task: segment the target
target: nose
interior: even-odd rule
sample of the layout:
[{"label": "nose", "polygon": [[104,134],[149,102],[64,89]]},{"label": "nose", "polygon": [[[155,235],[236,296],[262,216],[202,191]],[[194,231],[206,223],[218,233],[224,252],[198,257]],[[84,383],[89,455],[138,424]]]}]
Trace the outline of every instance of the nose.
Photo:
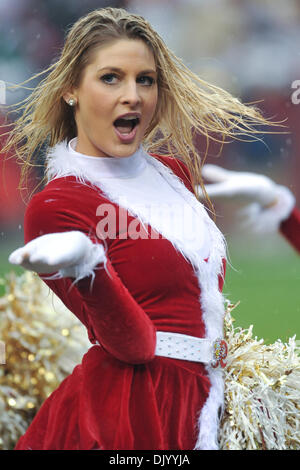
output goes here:
[{"label": "nose", "polygon": [[122,103],[125,104],[135,107],[141,102],[141,98],[139,90],[136,81],[131,81],[125,84],[124,83],[124,88],[122,96]]}]

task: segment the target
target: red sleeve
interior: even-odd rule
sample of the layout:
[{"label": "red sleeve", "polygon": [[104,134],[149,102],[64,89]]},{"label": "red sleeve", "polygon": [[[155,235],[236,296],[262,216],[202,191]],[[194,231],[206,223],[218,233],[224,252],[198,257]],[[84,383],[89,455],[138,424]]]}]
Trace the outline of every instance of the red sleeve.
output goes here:
[{"label": "red sleeve", "polygon": [[288,240],[295,249],[300,253],[300,210],[296,208],[294,208],[289,218],[283,221],[280,226],[280,231],[284,237]]},{"label": "red sleeve", "polygon": [[[119,360],[129,363],[142,363],[153,359],[156,345],[156,331],[152,321],[131,295],[120,279],[108,258],[107,266],[108,274],[101,264],[95,268],[95,279],[91,283],[91,277],[82,279],[76,284],[72,286],[73,279],[65,278],[45,282],[80,319],[88,329],[90,340],[92,336],[110,353]],[[61,188],[43,191],[33,197],[28,206],[25,216],[24,230],[26,243],[43,234],[76,230],[81,231],[90,237],[92,241],[96,242],[96,236],[93,232],[93,223],[90,215],[99,203],[99,198],[85,199],[86,191],[94,191],[81,185],[80,191],[67,185]],[[89,204],[93,199],[97,200],[96,206]]]}]

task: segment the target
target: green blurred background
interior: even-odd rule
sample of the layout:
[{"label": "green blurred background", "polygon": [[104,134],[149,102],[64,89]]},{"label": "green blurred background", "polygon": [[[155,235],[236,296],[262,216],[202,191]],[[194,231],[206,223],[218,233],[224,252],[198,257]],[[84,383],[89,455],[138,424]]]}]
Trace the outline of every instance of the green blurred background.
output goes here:
[{"label": "green blurred background", "polygon": [[282,236],[278,235],[259,237],[250,237],[243,234],[233,236],[228,242],[231,266],[228,264],[226,279],[223,292],[233,303],[240,301],[240,305],[232,312],[236,326],[248,327],[250,323],[254,325],[253,331],[255,336],[265,339],[265,343],[270,343],[279,338],[284,342],[296,333],[298,340],[300,336],[300,257],[288,244]]}]

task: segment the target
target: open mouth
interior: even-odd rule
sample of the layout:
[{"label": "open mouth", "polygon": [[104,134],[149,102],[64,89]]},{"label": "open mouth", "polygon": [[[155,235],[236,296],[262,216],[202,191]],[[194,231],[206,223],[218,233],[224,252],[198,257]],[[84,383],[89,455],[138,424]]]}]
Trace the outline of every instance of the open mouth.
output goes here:
[{"label": "open mouth", "polygon": [[140,121],[141,120],[137,117],[130,117],[126,118],[120,118],[115,120],[113,124],[119,134],[126,135],[127,135],[131,134],[134,129],[136,128]]}]

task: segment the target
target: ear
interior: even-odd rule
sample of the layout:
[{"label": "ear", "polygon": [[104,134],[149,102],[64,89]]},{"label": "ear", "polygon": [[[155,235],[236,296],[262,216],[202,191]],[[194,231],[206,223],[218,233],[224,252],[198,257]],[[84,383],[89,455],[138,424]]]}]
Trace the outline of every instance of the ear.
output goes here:
[{"label": "ear", "polygon": [[62,95],[63,98],[66,103],[68,104],[70,99],[74,99],[73,100],[77,101],[77,96],[75,90],[73,90],[73,89],[69,91]]},{"label": "ear", "polygon": [[69,93],[69,92],[63,95],[64,102],[65,101],[68,105],[69,100],[73,98],[73,97],[72,93]]}]

